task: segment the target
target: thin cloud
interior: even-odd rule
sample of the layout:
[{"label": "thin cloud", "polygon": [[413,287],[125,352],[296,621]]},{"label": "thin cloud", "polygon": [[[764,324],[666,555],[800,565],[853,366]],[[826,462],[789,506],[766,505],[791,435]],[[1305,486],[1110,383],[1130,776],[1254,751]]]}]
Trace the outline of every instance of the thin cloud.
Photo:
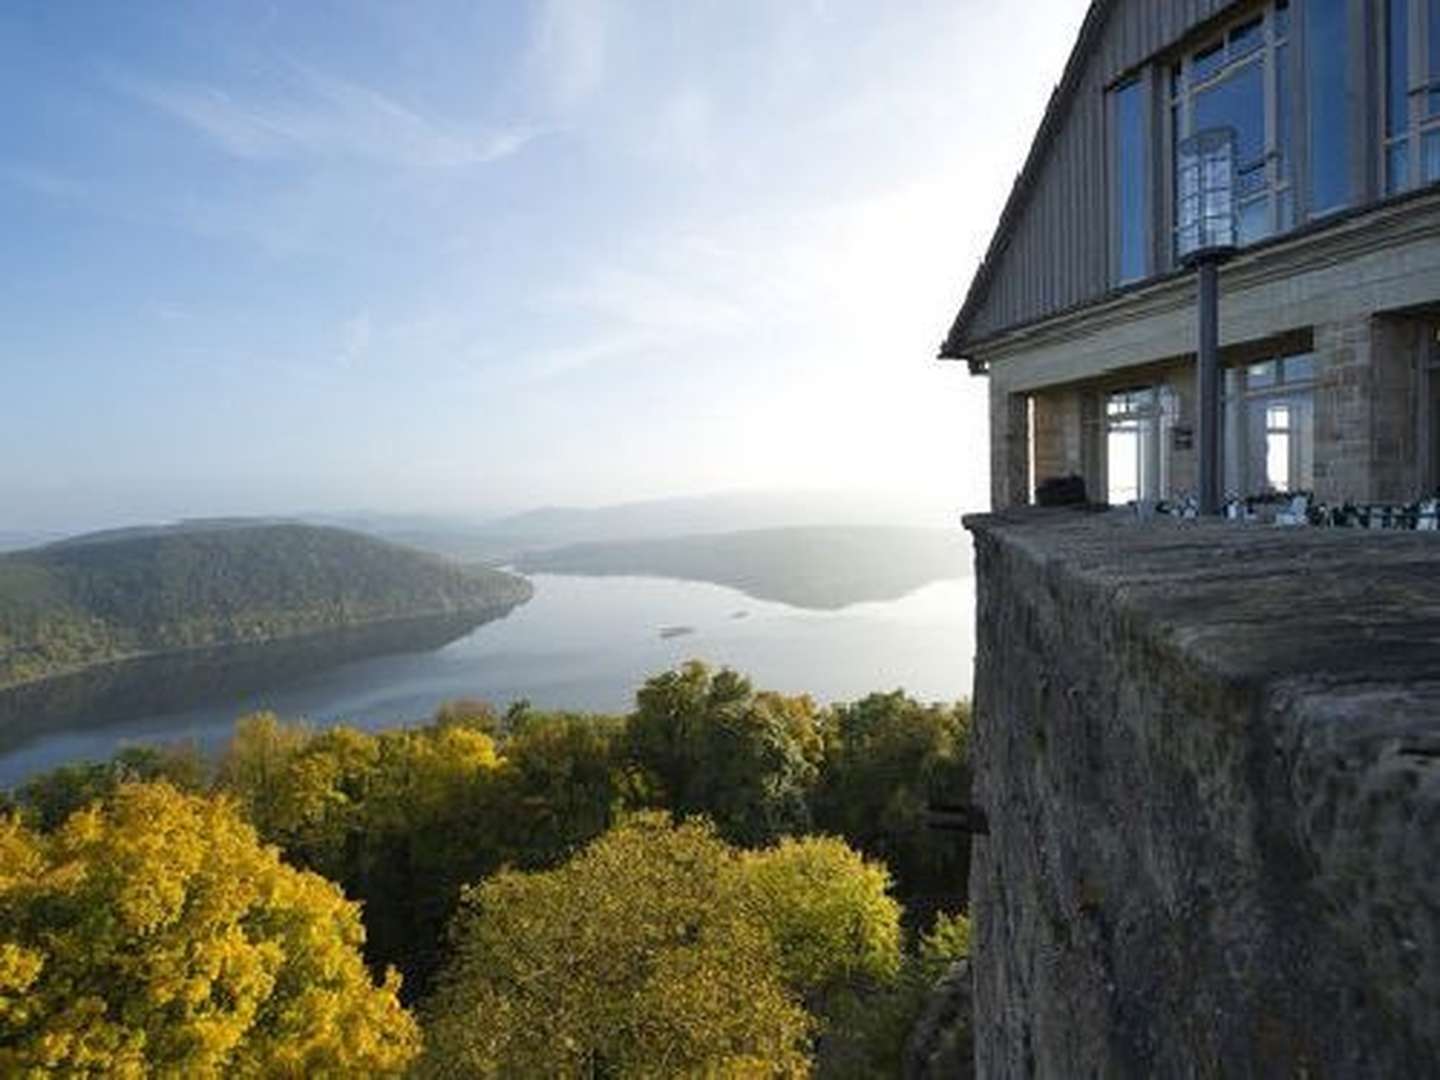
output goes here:
[{"label": "thin cloud", "polygon": [[612,16],[607,0],[547,0],[536,20],[530,48],[529,64],[552,108],[562,112],[573,110],[599,89],[607,73]]},{"label": "thin cloud", "polygon": [[572,346],[534,352],[521,358],[512,370],[515,382],[520,385],[544,382],[655,349],[658,343],[651,335],[636,333],[623,333],[614,337],[600,337]]},{"label": "thin cloud", "polygon": [[373,338],[372,320],[368,311],[362,311],[354,317],[345,321],[341,328],[341,349],[337,359],[340,367],[348,370],[369,351]]},{"label": "thin cloud", "polygon": [[45,170],[21,165],[0,165],[0,180],[37,194],[69,203],[88,203],[95,192],[90,186],[80,181]]},{"label": "thin cloud", "polygon": [[286,92],[264,99],[244,97],[204,84],[158,82],[127,77],[115,79],[116,85],[129,95],[191,127],[232,157],[248,160],[287,159],[311,157],[358,160],[395,167],[421,169],[448,169],[492,163],[514,154],[539,134],[539,128],[523,125],[476,134],[453,130],[425,117],[377,90],[297,65]]},{"label": "thin cloud", "polygon": [[551,292],[547,299],[550,305],[596,317],[606,323],[628,327],[647,334],[687,336],[733,332],[747,324],[744,309],[716,290],[686,287],[660,274],[619,269],[601,269],[576,285]]}]

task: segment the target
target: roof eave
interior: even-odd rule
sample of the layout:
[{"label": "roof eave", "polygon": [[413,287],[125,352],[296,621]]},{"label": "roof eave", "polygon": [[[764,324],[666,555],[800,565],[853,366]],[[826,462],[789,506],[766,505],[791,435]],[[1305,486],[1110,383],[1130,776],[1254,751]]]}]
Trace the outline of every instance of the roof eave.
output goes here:
[{"label": "roof eave", "polygon": [[1113,0],[1092,0],[1060,81],[1052,93],[1041,122],[1021,170],[1015,181],[985,255],[971,283],[940,354],[941,359],[960,359],[958,343],[969,337],[975,315],[986,296],[997,265],[1035,181],[1041,162],[1061,124],[1062,115],[1083,75],[1085,61],[1096,42]]}]

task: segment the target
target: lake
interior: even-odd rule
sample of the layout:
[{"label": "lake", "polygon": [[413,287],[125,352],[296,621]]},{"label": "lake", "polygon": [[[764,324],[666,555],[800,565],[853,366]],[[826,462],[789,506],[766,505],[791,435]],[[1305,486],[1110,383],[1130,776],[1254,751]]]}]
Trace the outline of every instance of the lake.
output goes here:
[{"label": "lake", "polygon": [[974,594],[972,578],[933,582],[900,599],[819,611],[752,599],[736,590],[710,584],[645,577],[589,577],[536,574],[534,599],[503,617],[477,626],[444,621],[239,650],[145,661],[0,694],[0,788],[67,761],[105,759],[125,743],[192,740],[209,749],[224,743],[239,715],[262,708],[319,726],[338,721],[374,729],[427,719],[440,702],[462,696],[486,699],[501,707],[521,697],[539,707],[604,712],[626,711],[644,678],[692,658],[739,669],[760,688],[813,695],[819,701],[851,700],[873,691],[900,688],[925,701],[969,697],[974,647]]}]

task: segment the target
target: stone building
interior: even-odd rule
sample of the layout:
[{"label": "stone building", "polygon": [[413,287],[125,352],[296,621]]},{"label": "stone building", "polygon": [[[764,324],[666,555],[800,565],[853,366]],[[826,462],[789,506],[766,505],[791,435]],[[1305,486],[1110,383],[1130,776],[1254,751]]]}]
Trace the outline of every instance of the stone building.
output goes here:
[{"label": "stone building", "polygon": [[1051,476],[1081,474],[1093,499],[1163,498],[1195,489],[1196,281],[1176,256],[1176,146],[1182,138],[1213,126],[1234,128],[1237,165],[1239,250],[1220,270],[1220,335],[1223,382],[1222,484],[1229,495],[1309,489],[1325,500],[1401,501],[1434,491],[1440,480],[1440,64],[1440,0],[1094,0],[989,248],[940,353],[990,378],[992,501],[997,508],[1029,501],[1036,484]]}]

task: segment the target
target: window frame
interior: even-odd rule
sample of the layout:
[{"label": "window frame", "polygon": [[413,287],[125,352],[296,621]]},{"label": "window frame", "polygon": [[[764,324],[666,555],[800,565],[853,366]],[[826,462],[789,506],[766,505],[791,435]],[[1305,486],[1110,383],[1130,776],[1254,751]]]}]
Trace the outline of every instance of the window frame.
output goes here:
[{"label": "window frame", "polygon": [[[1261,159],[1264,172],[1263,189],[1240,200],[1241,207],[1265,202],[1265,230],[1240,242],[1242,247],[1293,229],[1299,219],[1300,159],[1297,118],[1300,68],[1296,47],[1298,14],[1290,0],[1270,0],[1262,5],[1249,7],[1215,28],[1213,32],[1163,65],[1165,114],[1169,137],[1162,152],[1165,160],[1167,248],[1171,265],[1179,265],[1178,243],[1176,155],[1180,141],[1194,132],[1195,97],[1218,87],[1250,65],[1259,65],[1261,71],[1264,148]],[[1234,32],[1261,20],[1261,42],[1249,48],[1234,51]],[[1198,75],[1194,72],[1197,57],[1208,56],[1217,48],[1226,53],[1222,62]],[[1282,118],[1279,107],[1283,96],[1290,115]],[[1278,12],[1286,12],[1285,28],[1280,30]],[[1280,146],[1283,119],[1287,145]],[[1281,79],[1285,79],[1288,95],[1280,94]]]},{"label": "window frame", "polygon": [[[1147,71],[1142,71],[1111,86],[1106,93],[1107,120],[1110,132],[1108,143],[1109,201],[1110,225],[1108,241],[1111,287],[1120,288],[1146,279],[1154,274],[1154,206],[1155,178],[1154,159],[1153,88]],[[1138,158],[1140,164],[1139,193],[1141,201],[1135,220],[1141,229],[1140,243],[1141,267],[1139,273],[1127,275],[1124,271],[1124,242],[1122,235],[1125,219],[1121,171],[1121,150],[1120,93],[1132,89],[1138,92],[1139,145]]]},{"label": "window frame", "polygon": [[1178,404],[1174,390],[1164,380],[1140,385],[1129,385],[1102,390],[1098,396],[1100,408],[1100,443],[1103,448],[1100,475],[1104,480],[1104,499],[1113,505],[1115,493],[1111,486],[1111,436],[1118,434],[1133,435],[1135,440],[1135,501],[1163,499],[1167,497],[1171,484],[1171,466],[1168,443],[1175,423]]},{"label": "window frame", "polygon": [[[1402,0],[1406,5],[1406,121],[1402,133],[1392,136],[1389,130],[1390,76],[1394,60],[1391,47],[1391,5],[1396,0],[1386,0],[1376,5],[1379,23],[1376,33],[1380,53],[1377,131],[1379,189],[1385,196],[1398,195],[1440,182],[1440,166],[1428,180],[1424,175],[1425,143],[1428,137],[1435,142],[1440,153],[1440,70],[1431,71],[1431,0]],[[1401,143],[1407,147],[1404,182],[1395,184],[1390,151]],[[1438,102],[1433,112],[1426,107],[1433,95]],[[1436,66],[1440,68],[1440,55],[1436,55]]]},{"label": "window frame", "polygon": [[[1222,439],[1222,475],[1227,494],[1243,498],[1264,494],[1263,490],[1244,490],[1256,480],[1268,486],[1268,436],[1282,433],[1287,437],[1288,479],[1286,494],[1313,488],[1315,457],[1315,401],[1319,382],[1314,349],[1253,356],[1226,366],[1222,397],[1223,432]],[[1279,404],[1289,407],[1288,425],[1283,432],[1269,428],[1270,409]],[[1266,443],[1261,458],[1256,459],[1250,442],[1256,433]],[[1263,462],[1260,477],[1250,477],[1251,467],[1257,460]],[[1254,381],[1259,368],[1271,368],[1264,381]],[[1295,405],[1303,399],[1308,418],[1298,414]],[[1309,445],[1304,441],[1308,422]],[[1301,367],[1298,375],[1292,372],[1292,367]],[[1304,483],[1307,470],[1311,483]]]}]

